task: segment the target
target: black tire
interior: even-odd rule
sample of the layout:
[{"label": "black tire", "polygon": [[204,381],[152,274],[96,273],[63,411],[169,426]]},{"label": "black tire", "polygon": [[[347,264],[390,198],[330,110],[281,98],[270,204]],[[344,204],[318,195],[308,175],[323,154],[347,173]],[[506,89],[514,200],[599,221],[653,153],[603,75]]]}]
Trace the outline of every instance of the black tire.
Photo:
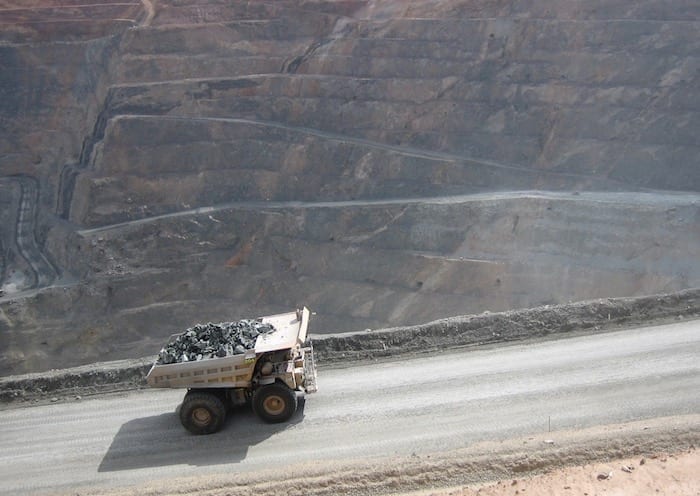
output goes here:
[{"label": "black tire", "polygon": [[258,416],[265,421],[271,423],[277,423],[284,422],[290,419],[297,410],[297,399],[296,392],[284,385],[276,383],[260,387],[253,395],[252,403],[253,409]]},{"label": "black tire", "polygon": [[223,402],[216,394],[208,392],[189,391],[184,399],[180,411],[180,420],[182,424],[187,430],[193,434],[200,435],[210,434],[219,431],[224,423],[226,416],[226,407]]}]

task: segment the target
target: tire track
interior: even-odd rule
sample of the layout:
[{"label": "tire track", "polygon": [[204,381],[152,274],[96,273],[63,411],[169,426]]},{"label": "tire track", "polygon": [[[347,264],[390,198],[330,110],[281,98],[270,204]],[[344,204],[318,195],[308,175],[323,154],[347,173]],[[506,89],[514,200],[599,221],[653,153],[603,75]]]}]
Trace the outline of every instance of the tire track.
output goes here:
[{"label": "tire track", "polygon": [[[466,165],[484,166],[490,168],[510,171],[537,176],[545,176],[559,178],[582,179],[590,180],[595,179],[602,181],[612,186],[628,189],[629,185],[623,182],[593,174],[584,174],[545,170],[481,158],[472,157],[448,152],[442,152],[401,145],[394,145],[307,127],[291,125],[275,121],[266,121],[242,118],[178,116],[146,114],[122,114],[111,117],[113,121],[133,119],[153,119],[170,121],[213,122],[240,124],[267,128],[284,130],[321,138],[331,141],[346,144],[352,144],[395,153],[409,157],[414,157],[432,161],[451,162]],[[647,188],[640,188],[641,191],[653,191]]]},{"label": "tire track", "polygon": [[150,26],[155,16],[155,9],[153,3],[149,0],[141,0],[146,13],[146,16],[143,21],[142,20],[138,27],[146,27]]},{"label": "tire track", "polygon": [[446,196],[363,200],[321,201],[316,202],[290,201],[253,201],[231,202],[184,210],[76,231],[81,235],[87,235],[145,224],[166,219],[195,215],[210,214],[220,211],[232,209],[253,210],[263,210],[329,208],[344,208],[392,205],[441,204],[453,204],[475,202],[524,199],[546,199],[560,201],[647,205],[666,205],[670,206],[700,203],[700,195],[661,191],[640,193],[636,192],[586,192],[576,193],[539,191],[535,190],[522,190],[520,191],[505,191]]},{"label": "tire track", "polygon": [[26,263],[31,272],[30,277],[31,281],[28,287],[23,289],[35,289],[49,286],[58,278],[58,272],[40,248],[35,233],[39,187],[38,182],[35,178],[28,176],[14,176],[3,179],[7,181],[16,181],[20,187],[20,195],[13,235],[13,240],[17,253]]},{"label": "tire track", "polygon": [[[406,146],[394,145],[346,135],[300,126],[295,126],[275,121],[266,121],[242,118],[174,116],[143,114],[124,114],[113,117],[114,121],[132,119],[153,119],[175,121],[206,122],[217,122],[241,124],[267,128],[285,130],[322,138],[335,142],[360,145],[376,149],[398,153],[402,155],[438,161],[469,162],[490,167],[525,172],[541,173],[542,172],[520,166],[484,159],[480,159],[447,152],[439,152]],[[553,174],[575,177],[591,177],[586,175],[549,172]]]}]

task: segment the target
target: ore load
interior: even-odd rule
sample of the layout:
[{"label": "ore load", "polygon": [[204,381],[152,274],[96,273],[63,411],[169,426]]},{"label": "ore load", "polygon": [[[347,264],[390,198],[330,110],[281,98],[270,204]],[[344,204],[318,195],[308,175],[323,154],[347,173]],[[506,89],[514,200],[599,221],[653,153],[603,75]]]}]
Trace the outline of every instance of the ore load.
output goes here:
[{"label": "ore load", "polygon": [[156,363],[161,365],[194,361],[238,355],[254,348],[258,336],[275,332],[274,326],[268,323],[264,323],[259,320],[244,319],[234,322],[198,324],[188,329],[166,345],[160,352]]}]

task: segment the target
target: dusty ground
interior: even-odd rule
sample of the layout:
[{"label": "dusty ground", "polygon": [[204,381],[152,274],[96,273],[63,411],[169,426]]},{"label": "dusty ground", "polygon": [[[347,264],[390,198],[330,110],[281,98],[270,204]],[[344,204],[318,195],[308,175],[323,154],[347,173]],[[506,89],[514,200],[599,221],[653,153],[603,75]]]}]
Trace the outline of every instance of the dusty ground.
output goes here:
[{"label": "dusty ground", "polygon": [[622,495],[655,495],[696,496],[700,493],[700,478],[697,473],[698,455],[696,448],[700,439],[700,414],[649,420],[570,431],[553,432],[531,437],[475,444],[466,449],[422,455],[399,456],[384,458],[358,458],[352,461],[296,464],[283,469],[273,468],[236,474],[152,481],[145,485],[106,492],[80,491],[80,495],[129,496],[197,495],[202,496],[333,496],[338,495],[361,496],[389,495],[394,496],[549,495],[595,496]]},{"label": "dusty ground", "polygon": [[626,458],[565,468],[526,478],[507,480],[476,486],[405,493],[401,496],[446,496],[557,495],[609,495],[632,496],[657,494],[671,496],[697,496],[700,492],[700,477],[697,472],[700,465],[700,457],[694,448],[677,454],[655,454],[649,457]]}]

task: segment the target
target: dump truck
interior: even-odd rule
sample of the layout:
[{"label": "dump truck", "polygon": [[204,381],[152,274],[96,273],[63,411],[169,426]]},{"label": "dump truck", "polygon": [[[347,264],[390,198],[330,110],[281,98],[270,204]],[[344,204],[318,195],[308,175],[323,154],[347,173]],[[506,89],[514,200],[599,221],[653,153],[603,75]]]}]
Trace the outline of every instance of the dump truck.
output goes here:
[{"label": "dump truck", "polygon": [[[188,390],[179,409],[179,417],[183,426],[193,434],[210,434],[219,431],[225,422],[227,412],[233,407],[250,403],[255,413],[266,422],[275,423],[288,421],[297,410],[298,397],[317,391],[317,375],[312,344],[307,338],[310,311],[305,307],[292,312],[262,317],[256,321],[272,326],[272,332],[258,335],[252,348],[234,355],[163,364],[156,360],[146,377],[147,385],[157,388],[183,388]],[[170,337],[170,342],[178,335]]]}]

